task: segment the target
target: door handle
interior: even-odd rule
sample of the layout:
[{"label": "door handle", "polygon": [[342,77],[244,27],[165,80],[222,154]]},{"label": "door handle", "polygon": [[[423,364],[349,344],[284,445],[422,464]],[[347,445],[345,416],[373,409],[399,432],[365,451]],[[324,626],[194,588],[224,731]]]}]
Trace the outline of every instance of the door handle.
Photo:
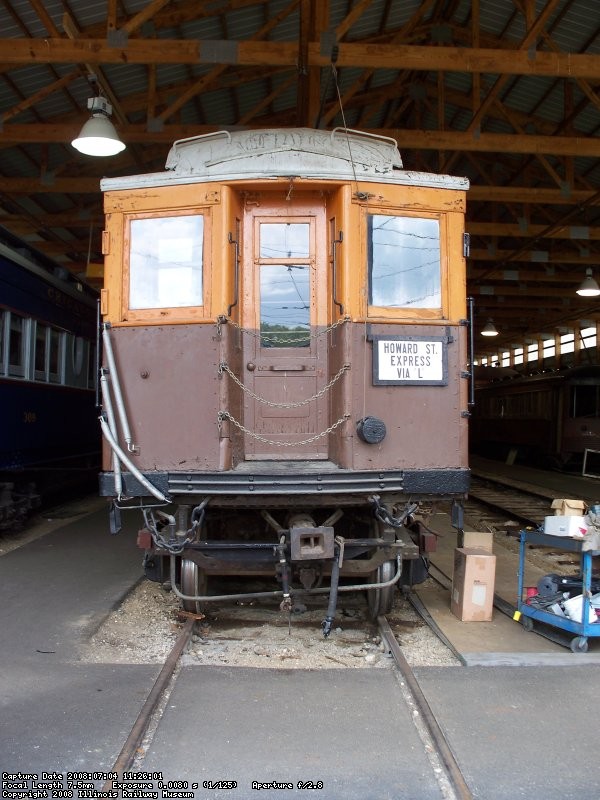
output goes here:
[{"label": "door handle", "polygon": [[290,367],[289,366],[273,365],[269,365],[267,370],[274,371],[282,371],[286,372],[295,371],[306,371],[307,367],[306,365],[298,365]]}]

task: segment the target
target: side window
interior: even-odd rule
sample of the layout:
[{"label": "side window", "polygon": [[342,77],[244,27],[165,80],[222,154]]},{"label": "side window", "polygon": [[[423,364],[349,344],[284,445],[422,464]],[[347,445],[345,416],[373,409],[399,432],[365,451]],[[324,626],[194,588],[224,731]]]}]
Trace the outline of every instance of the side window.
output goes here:
[{"label": "side window", "polygon": [[47,362],[48,348],[49,328],[41,323],[36,323],[35,336],[35,354],[34,358],[35,366],[35,379],[44,381],[47,380]]},{"label": "side window", "polygon": [[129,308],[135,310],[203,306],[203,259],[204,217],[200,214],[163,217],[139,218],[130,220],[129,285]]},{"label": "side window", "polygon": [[49,355],[49,381],[55,383],[62,383],[62,345],[64,337],[57,329],[50,328]]},{"label": "side window", "polygon": [[35,326],[35,350],[34,357],[35,379],[41,381],[49,381],[53,383],[62,383],[62,344],[64,337],[61,331],[38,322]]},{"label": "side window", "polygon": [[442,305],[440,241],[440,224],[438,218],[431,218],[376,214],[368,214],[367,219],[367,245],[369,305],[382,308],[395,309],[441,309]]},{"label": "side window", "polygon": [[10,314],[9,337],[9,350],[8,357],[9,375],[24,377],[25,373],[26,343],[26,319],[15,314]]},{"label": "side window", "polygon": [[6,375],[6,355],[5,350],[7,337],[5,330],[8,319],[8,313],[4,311],[0,311],[0,375]]}]

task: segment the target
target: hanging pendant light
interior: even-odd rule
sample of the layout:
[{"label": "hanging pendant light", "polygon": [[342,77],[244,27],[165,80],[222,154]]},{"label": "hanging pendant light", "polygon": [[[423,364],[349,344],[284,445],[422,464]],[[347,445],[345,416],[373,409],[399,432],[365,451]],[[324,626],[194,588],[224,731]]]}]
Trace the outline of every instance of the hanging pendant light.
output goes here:
[{"label": "hanging pendant light", "polygon": [[98,96],[88,99],[88,108],[91,112],[91,118],[84,124],[78,137],[70,143],[82,154],[99,157],[115,155],[124,150],[126,146],[120,139],[110,118],[112,114],[112,107],[104,97]]},{"label": "hanging pendant light", "polygon": [[576,292],[579,296],[586,297],[594,297],[600,295],[600,287],[593,277],[592,269],[589,266],[586,270],[586,276]]},{"label": "hanging pendant light", "polygon": [[491,318],[490,318],[484,327],[481,331],[481,335],[491,337],[498,335],[498,331],[495,326]]}]

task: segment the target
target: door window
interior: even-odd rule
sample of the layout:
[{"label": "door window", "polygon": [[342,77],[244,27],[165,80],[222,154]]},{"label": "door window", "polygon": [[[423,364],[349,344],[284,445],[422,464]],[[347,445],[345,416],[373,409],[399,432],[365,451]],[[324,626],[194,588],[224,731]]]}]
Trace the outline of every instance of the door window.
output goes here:
[{"label": "door window", "polygon": [[271,348],[310,347],[311,306],[310,222],[264,222],[260,221],[258,255],[260,267],[259,296],[261,346]]},{"label": "door window", "polygon": [[308,347],[310,342],[310,267],[306,265],[270,265],[262,264],[260,276],[260,326],[262,347]]}]

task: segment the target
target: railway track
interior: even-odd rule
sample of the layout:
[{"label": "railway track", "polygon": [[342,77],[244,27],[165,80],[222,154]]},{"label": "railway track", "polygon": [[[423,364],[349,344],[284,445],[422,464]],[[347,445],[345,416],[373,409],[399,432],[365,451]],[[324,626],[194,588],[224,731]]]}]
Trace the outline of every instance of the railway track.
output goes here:
[{"label": "railway track", "polygon": [[[440,789],[440,796],[448,800],[472,800],[472,793],[436,718],[397,639],[387,618],[381,615],[376,619],[380,635],[398,673],[397,687],[408,710],[432,769],[432,774]],[[166,692],[171,689],[176,679],[177,667],[192,638],[197,621],[191,616],[185,622],[167,658],[133,725],[105,783],[97,796],[112,796],[121,782],[132,782],[133,775],[144,775],[147,790],[147,778],[153,774],[144,771],[143,755],[144,747],[147,743],[149,726],[159,724],[161,703]],[[215,794],[200,793],[202,789],[195,788],[194,797],[204,798]],[[158,797],[166,796],[160,792],[163,785],[160,781],[150,781],[157,784],[152,788],[158,790]],[[419,787],[406,787],[410,796],[418,796]],[[232,792],[227,795],[235,798],[244,796]],[[269,680],[269,674],[265,671],[265,680]],[[137,790],[134,784],[130,789]]]},{"label": "railway track", "polygon": [[[473,516],[493,526],[494,523],[506,524],[507,518],[525,526],[537,527],[543,524],[544,517],[552,513],[550,504],[556,495],[542,488],[486,473],[472,472],[469,499],[466,506],[466,516]],[[481,511],[482,507],[487,510],[487,515]]]}]

